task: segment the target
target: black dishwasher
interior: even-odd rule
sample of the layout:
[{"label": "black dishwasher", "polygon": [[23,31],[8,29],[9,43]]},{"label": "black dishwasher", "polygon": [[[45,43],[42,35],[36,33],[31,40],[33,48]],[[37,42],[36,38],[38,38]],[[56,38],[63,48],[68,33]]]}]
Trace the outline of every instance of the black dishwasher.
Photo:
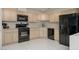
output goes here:
[{"label": "black dishwasher", "polygon": [[54,29],[52,28],[48,28],[48,39],[54,40]]}]

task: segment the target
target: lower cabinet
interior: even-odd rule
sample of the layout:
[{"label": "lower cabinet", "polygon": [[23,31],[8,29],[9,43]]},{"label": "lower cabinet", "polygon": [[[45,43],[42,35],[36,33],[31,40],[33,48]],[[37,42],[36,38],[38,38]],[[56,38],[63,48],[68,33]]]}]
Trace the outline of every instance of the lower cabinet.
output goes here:
[{"label": "lower cabinet", "polygon": [[14,43],[18,42],[18,31],[14,31],[13,36],[13,41]]},{"label": "lower cabinet", "polygon": [[47,28],[40,28],[40,38],[47,38]]},{"label": "lower cabinet", "polygon": [[45,28],[31,28],[30,31],[30,39],[36,39],[43,38],[47,38],[47,29]]},{"label": "lower cabinet", "polygon": [[3,32],[2,44],[4,45],[11,44],[17,42],[18,42],[18,31],[12,30],[13,31],[6,30],[4,31]]},{"label": "lower cabinet", "polygon": [[30,39],[33,39],[40,38],[40,29],[30,29]]},{"label": "lower cabinet", "polygon": [[13,42],[13,39],[12,32],[4,32],[4,45],[8,44]]}]

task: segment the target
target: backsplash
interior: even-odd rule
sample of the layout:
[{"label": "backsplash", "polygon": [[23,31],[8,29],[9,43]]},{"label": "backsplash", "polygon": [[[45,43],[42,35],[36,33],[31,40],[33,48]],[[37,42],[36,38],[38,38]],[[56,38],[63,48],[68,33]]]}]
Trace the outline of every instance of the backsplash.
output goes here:
[{"label": "backsplash", "polygon": [[16,23],[18,22],[2,22],[4,23],[8,24],[6,25],[10,27],[8,28],[16,28]]},{"label": "backsplash", "polygon": [[[54,28],[58,30],[59,28],[59,23],[54,23],[48,22],[42,23],[44,22],[37,22],[33,23],[34,22],[30,23],[29,22],[29,27],[32,28],[32,27],[43,28],[41,27],[50,28]],[[43,25],[44,25],[44,26],[43,27]]]},{"label": "backsplash", "polygon": [[[42,28],[44,24],[44,28],[56,28],[54,29],[59,30],[59,23],[56,23],[52,22],[54,23],[50,22],[44,22],[46,23],[40,22],[30,22],[28,27],[31,28]],[[7,24],[8,27],[9,25],[9,28],[16,28],[16,26],[17,22],[3,22]]]}]

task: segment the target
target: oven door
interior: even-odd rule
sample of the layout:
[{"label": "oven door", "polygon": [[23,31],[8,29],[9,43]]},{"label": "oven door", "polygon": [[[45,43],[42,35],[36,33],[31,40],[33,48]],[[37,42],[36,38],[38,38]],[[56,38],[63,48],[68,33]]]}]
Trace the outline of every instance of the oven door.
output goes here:
[{"label": "oven door", "polygon": [[20,32],[20,37],[27,37],[28,36],[28,32],[27,31],[25,32]]},{"label": "oven door", "polygon": [[30,40],[29,39],[29,29],[25,28],[19,28],[19,42],[22,42]]}]

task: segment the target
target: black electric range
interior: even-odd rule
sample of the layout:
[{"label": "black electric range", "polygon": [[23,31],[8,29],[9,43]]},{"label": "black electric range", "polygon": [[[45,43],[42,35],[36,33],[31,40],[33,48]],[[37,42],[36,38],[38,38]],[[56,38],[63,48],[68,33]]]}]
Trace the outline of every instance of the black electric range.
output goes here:
[{"label": "black electric range", "polygon": [[30,29],[25,27],[22,27],[18,28],[19,39],[18,42],[22,42],[29,41]]}]

